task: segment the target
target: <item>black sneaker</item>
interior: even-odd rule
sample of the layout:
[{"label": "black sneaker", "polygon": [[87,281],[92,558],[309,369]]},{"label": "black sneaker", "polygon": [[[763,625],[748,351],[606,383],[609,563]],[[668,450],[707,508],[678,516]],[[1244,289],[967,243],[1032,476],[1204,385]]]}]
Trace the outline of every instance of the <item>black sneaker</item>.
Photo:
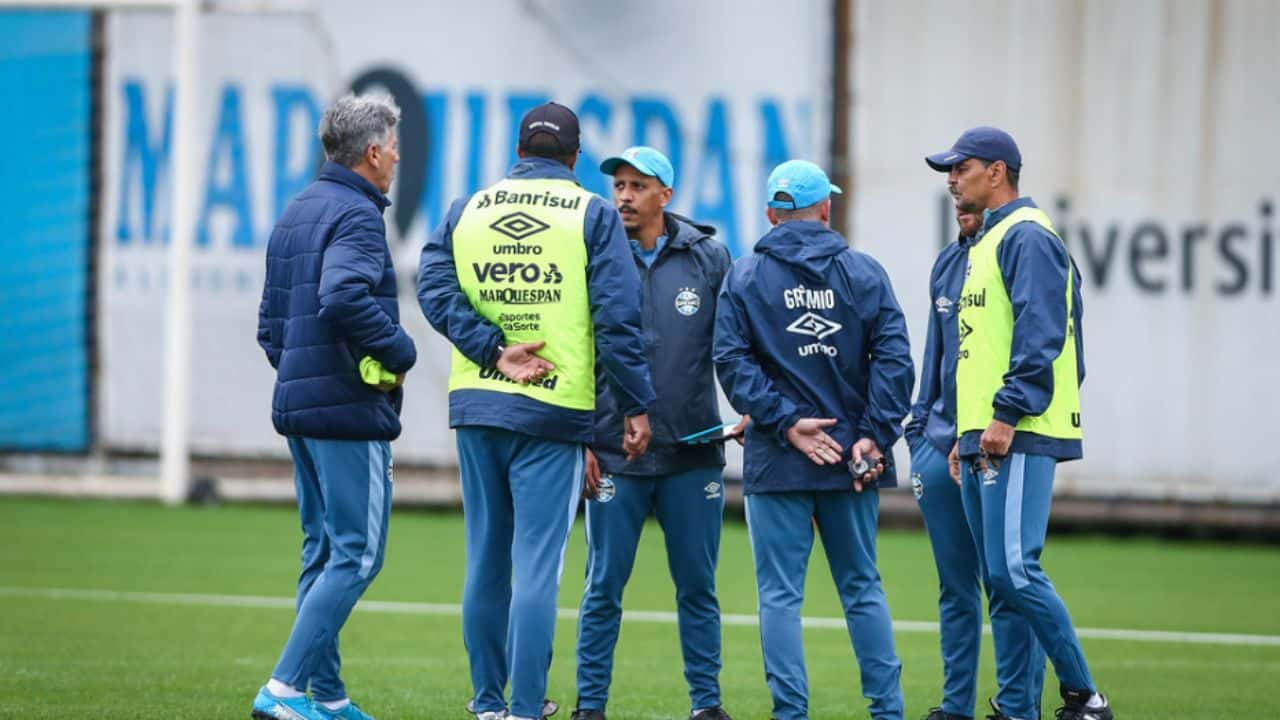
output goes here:
[{"label": "black sneaker", "polygon": [[711,708],[702,709],[691,713],[688,720],[731,720],[731,717],[725,712],[721,706],[716,706]]},{"label": "black sneaker", "polygon": [[972,720],[972,717],[944,712],[940,707],[935,707],[930,709],[928,714],[921,720]]},{"label": "black sneaker", "polygon": [[1092,693],[1086,690],[1072,690],[1064,687],[1060,690],[1064,705],[1056,710],[1054,716],[1056,720],[1113,720],[1114,716],[1105,695],[1099,693],[1103,703],[1101,707],[1094,708],[1087,705]]},{"label": "black sneaker", "polygon": [[569,720],[606,720],[606,715],[602,710],[596,709],[575,709]]}]

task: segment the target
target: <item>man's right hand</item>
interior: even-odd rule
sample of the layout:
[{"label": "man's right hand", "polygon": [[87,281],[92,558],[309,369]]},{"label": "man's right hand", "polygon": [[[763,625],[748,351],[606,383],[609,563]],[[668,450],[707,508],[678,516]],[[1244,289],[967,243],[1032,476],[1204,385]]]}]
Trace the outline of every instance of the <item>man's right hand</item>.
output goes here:
[{"label": "man's right hand", "polygon": [[948,468],[950,476],[957,485],[961,485],[961,468],[960,459],[958,453],[958,440],[953,446],[948,456]]},{"label": "man's right hand", "polygon": [[593,500],[598,497],[600,481],[602,475],[598,461],[593,452],[589,448],[585,450],[585,460],[584,495],[587,499]]},{"label": "man's right hand", "polygon": [[786,438],[796,449],[818,465],[834,464],[840,462],[843,456],[843,448],[823,430],[834,425],[838,422],[833,418],[803,418],[786,431]]},{"label": "man's right hand", "polygon": [[545,347],[545,341],[514,344],[505,348],[499,357],[496,364],[498,370],[511,380],[522,384],[526,384],[542,378],[555,370],[554,364],[540,357],[536,353]]},{"label": "man's right hand", "polygon": [[625,418],[624,425],[623,449],[626,454],[626,460],[630,462],[640,457],[646,452],[651,436],[651,431],[647,413]]}]

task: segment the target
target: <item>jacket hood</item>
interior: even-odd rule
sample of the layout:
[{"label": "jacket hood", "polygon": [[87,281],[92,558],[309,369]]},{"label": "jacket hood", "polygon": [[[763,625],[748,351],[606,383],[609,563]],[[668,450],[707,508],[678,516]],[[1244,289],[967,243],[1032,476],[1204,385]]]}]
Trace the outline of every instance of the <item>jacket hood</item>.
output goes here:
[{"label": "jacket hood", "polygon": [[665,221],[668,243],[672,247],[689,247],[703,240],[714,236],[717,231],[713,226],[699,223],[687,217],[675,213],[665,212]]},{"label": "jacket hood", "polygon": [[763,254],[801,270],[806,276],[820,279],[826,276],[827,268],[835,257],[850,248],[842,235],[819,222],[806,220],[781,222],[767,233],[756,245],[755,252]]}]

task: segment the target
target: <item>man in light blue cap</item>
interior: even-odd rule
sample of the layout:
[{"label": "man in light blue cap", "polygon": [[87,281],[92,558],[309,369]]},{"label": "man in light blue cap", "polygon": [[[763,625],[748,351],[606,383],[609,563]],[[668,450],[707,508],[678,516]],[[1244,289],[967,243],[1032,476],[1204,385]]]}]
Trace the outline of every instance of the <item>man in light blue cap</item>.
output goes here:
[{"label": "man in light blue cap", "polygon": [[874,259],[850,248],[844,237],[830,228],[831,196],[841,192],[814,163],[795,160],[780,164],[769,177],[767,214],[774,227],[756,244],[753,255],[737,260],[724,283],[717,308],[714,359],[719,379],[734,409],[753,418],[746,432],[744,474],[747,519],[756,572],[763,657],[776,720],[808,719],[808,687],[803,651],[800,613],[815,527],[821,538],[861,672],[861,685],[875,720],[902,720],[903,697],[889,611],[876,565],[878,487],[896,485],[890,449],[901,434],[900,423],[908,411],[914,376],[905,321],[885,271]]},{"label": "man in light blue cap", "polygon": [[[685,678],[689,685],[691,716],[694,720],[729,720],[721,705],[719,678],[721,659],[720,609],[714,586],[723,511],[723,439],[711,356],[717,291],[732,262],[725,246],[714,238],[715,230],[666,211],[673,194],[674,173],[671,163],[659,150],[634,146],[600,164],[601,171],[613,177],[613,198],[630,241],[642,289],[642,318],[649,368],[658,397],[648,412],[653,435],[646,455],[629,461],[622,449],[620,409],[602,377],[598,380],[594,438],[587,455],[586,475],[588,556],[586,586],[580,613],[578,641],[578,703],[571,720],[603,720],[611,683],[613,659],[621,622],[623,591],[632,570],[640,534],[651,510],[664,531],[670,572],[675,588]],[[711,441],[695,443],[686,439],[708,429],[713,431],[698,437]],[[745,419],[732,432],[740,435]]]}]

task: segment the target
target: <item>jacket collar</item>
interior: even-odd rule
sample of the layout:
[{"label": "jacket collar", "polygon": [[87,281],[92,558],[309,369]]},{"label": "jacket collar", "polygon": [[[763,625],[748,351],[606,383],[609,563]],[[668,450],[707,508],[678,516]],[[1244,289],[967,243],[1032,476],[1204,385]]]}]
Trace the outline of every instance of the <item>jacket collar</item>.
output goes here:
[{"label": "jacket collar", "polygon": [[979,234],[979,237],[986,234],[989,230],[1016,210],[1025,207],[1036,207],[1034,201],[1029,197],[1020,197],[994,210],[984,210],[984,221],[982,229]]},{"label": "jacket collar", "polygon": [[572,170],[558,161],[539,157],[525,157],[516,162],[509,171],[506,177],[510,179],[553,179],[566,180],[577,183],[577,179]]},{"label": "jacket collar", "polygon": [[391,205],[391,201],[369,181],[351,169],[332,161],[326,161],[322,167],[319,175],[319,179],[337,183],[350,187],[365,195],[382,211]]}]

